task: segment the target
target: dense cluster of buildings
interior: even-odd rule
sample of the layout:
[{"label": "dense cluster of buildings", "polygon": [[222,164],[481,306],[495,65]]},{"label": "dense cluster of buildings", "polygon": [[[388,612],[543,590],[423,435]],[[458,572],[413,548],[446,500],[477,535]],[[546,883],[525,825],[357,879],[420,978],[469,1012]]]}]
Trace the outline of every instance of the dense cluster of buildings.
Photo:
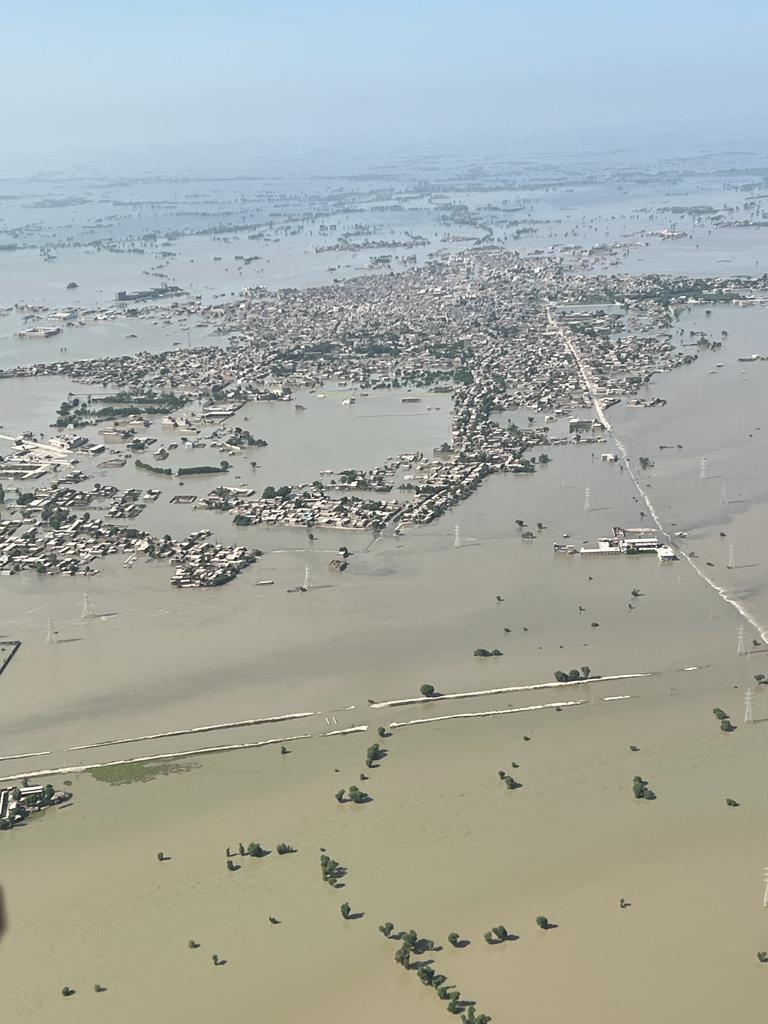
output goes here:
[{"label": "dense cluster of buildings", "polygon": [[52,575],[91,575],[98,572],[97,561],[108,556],[127,555],[130,561],[141,555],[151,559],[167,560],[177,567],[171,583],[177,586],[212,587],[229,582],[257,560],[261,552],[255,549],[212,543],[209,531],[199,531],[182,540],[175,540],[168,536],[157,538],[134,528],[109,524],[81,509],[92,500],[94,492],[86,494],[66,488],[53,487],[16,506],[14,518],[0,520],[0,575],[12,575],[23,570]]},{"label": "dense cluster of buildings", "polygon": [[[379,529],[396,519],[398,527],[428,523],[473,492],[487,475],[498,472],[532,472],[537,461],[530,449],[559,441],[547,425],[535,427],[529,413],[544,413],[547,422],[570,418],[572,441],[594,440],[593,396],[606,406],[633,397],[658,373],[691,361],[697,354],[674,339],[674,311],[691,302],[741,301],[760,281],[595,274],[589,253],[573,247],[567,252],[521,256],[503,250],[483,248],[440,258],[398,274],[362,277],[317,288],[280,290],[248,289],[235,301],[212,306],[184,297],[159,308],[165,317],[196,321],[214,329],[223,343],[206,347],[38,365],[5,374],[63,373],[82,385],[118,389],[120,396],[171,394],[204,403],[194,423],[175,412],[171,424],[193,436],[206,423],[220,426],[247,401],[291,401],[295,390],[319,391],[329,382],[351,389],[420,388],[453,395],[452,438],[431,455],[416,455],[406,468],[392,459],[386,466],[345,471],[338,480],[290,485],[260,497],[246,488],[217,488],[200,501],[202,507],[233,512],[236,523]],[[130,549],[136,538],[68,514],[84,496],[59,490],[38,493],[29,510],[45,512],[51,525],[50,501],[56,505],[54,523],[63,537],[51,539],[42,522],[32,528],[30,563],[50,572],[53,557],[84,572],[96,553]],[[44,447],[32,439],[15,451],[12,471],[35,478],[40,462],[76,452],[93,455],[105,450],[84,438],[69,435]],[[103,436],[142,451],[153,442],[134,433],[150,425],[145,416],[136,423],[116,423]],[[112,518],[131,517],[141,511],[140,494],[110,494]],[[242,433],[210,442],[226,453],[264,443]],[[202,585],[200,572],[188,570],[188,558],[179,585]],[[73,532],[83,544],[81,558],[72,555]],[[5,551],[6,565],[18,566],[18,551],[13,560]]]}]

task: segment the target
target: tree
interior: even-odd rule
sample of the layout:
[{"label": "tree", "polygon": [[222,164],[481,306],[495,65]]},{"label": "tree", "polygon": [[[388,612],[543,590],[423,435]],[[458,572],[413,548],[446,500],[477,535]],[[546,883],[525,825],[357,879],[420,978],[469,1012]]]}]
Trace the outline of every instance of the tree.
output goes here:
[{"label": "tree", "polygon": [[460,941],[459,933],[451,932],[448,936],[448,940],[449,944],[455,948],[457,948]]},{"label": "tree", "polygon": [[390,936],[394,928],[393,922],[387,922],[384,924],[379,926],[379,931],[387,937],[391,937]]},{"label": "tree", "polygon": [[536,925],[543,930],[547,930],[550,926],[548,919],[546,916],[541,915],[536,917]]},{"label": "tree", "polygon": [[560,670],[558,670],[553,673],[557,682],[567,682],[569,678],[568,674]]},{"label": "tree", "polygon": [[487,931],[484,935],[484,939],[487,944],[493,944],[497,941],[491,931]]},{"label": "tree", "polygon": [[581,675],[578,669],[573,669],[569,671],[568,676],[569,681],[575,681],[579,679]]},{"label": "tree", "polygon": [[502,925],[498,926],[493,926],[492,931],[499,941],[506,941],[509,936],[506,928]]},{"label": "tree", "polygon": [[420,686],[420,692],[423,696],[427,697],[431,697],[435,696],[436,691],[434,686],[430,684],[426,683]]},{"label": "tree", "polygon": [[267,499],[274,499],[276,496],[276,489],[272,486],[267,486],[264,490],[262,494],[262,498]]},{"label": "tree", "polygon": [[342,803],[344,802],[345,790],[341,789],[335,793],[335,798],[337,802]]},{"label": "tree", "polygon": [[591,670],[589,666],[581,666],[581,674],[583,679],[588,679],[591,673]]},{"label": "tree", "polygon": [[346,920],[350,918],[351,912],[351,908],[349,904],[345,902],[340,906],[340,911],[342,918]]}]

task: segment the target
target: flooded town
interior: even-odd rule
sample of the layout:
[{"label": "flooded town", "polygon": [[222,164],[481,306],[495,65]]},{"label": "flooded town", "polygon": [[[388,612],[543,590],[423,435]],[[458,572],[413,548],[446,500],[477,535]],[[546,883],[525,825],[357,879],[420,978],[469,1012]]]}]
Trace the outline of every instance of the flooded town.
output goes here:
[{"label": "flooded town", "polygon": [[[464,1024],[529,1023],[762,1022],[768,973],[765,774],[768,769],[768,563],[765,557],[768,354],[768,169],[743,78],[760,76],[704,11],[629,12],[508,10],[501,5],[373,10],[188,8],[182,17],[140,3],[129,14],[46,9],[36,39],[14,45],[21,14],[8,12],[9,119],[0,200],[0,988],[12,1024],[182,1022],[248,1019],[429,1024],[453,1016]],[[738,46],[749,52],[765,34],[745,19]]]}]

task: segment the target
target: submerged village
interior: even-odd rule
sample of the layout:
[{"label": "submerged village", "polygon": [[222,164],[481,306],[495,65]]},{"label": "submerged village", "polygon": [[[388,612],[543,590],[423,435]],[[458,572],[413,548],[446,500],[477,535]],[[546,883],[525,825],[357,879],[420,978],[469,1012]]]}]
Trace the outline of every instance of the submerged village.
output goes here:
[{"label": "submerged village", "polygon": [[[155,537],[131,524],[149,503],[164,500],[228,514],[237,526],[257,524],[353,530],[402,530],[431,522],[471,494],[491,473],[530,473],[550,461],[549,448],[564,444],[599,444],[610,428],[604,412],[620,401],[653,406],[645,389],[655,375],[694,361],[698,347],[719,347],[725,338],[683,332],[676,318],[690,304],[761,303],[766,278],[699,278],[598,274],[589,251],[570,247],[552,255],[520,256],[495,248],[452,255],[386,276],[364,276],[314,289],[246,289],[236,301],[211,306],[173,292],[158,306],[155,292],[120,296],[113,315],[205,323],[215,332],[217,344],[155,353],[39,364],[0,372],[2,378],[61,374],[90,396],[64,400],[50,435],[6,437],[7,452],[0,460],[0,575],[29,570],[45,574],[91,575],[106,555],[166,560],[175,567],[173,585],[207,587],[226,584],[259,558],[261,551],[246,545],[217,544],[206,529],[183,538]],[[293,402],[299,415],[306,411],[294,396],[305,391],[321,399],[330,384],[347,392],[346,405],[381,389],[397,389],[404,404],[428,401],[430,392],[452,395],[452,437],[431,452],[395,453],[380,466],[336,467],[312,482],[277,481],[263,489],[225,482],[230,471],[247,465],[268,441],[227,422],[250,402]],[[208,493],[161,495],[175,473],[165,465],[171,450],[208,448],[206,463],[175,470]],[[146,489],[87,484],[92,467],[118,470],[130,463],[147,472]],[[333,567],[344,569],[348,550],[343,545]],[[160,426],[175,437],[171,444],[158,440]],[[76,330],[77,311],[65,321]]]}]

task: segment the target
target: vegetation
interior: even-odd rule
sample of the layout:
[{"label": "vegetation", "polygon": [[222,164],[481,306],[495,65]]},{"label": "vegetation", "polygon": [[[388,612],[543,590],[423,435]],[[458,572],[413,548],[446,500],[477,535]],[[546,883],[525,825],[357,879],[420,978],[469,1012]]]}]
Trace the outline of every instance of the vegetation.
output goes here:
[{"label": "vegetation", "polygon": [[206,465],[187,467],[180,467],[177,471],[177,476],[208,474],[214,474],[228,471],[231,466],[224,460],[219,466],[210,466]]},{"label": "vegetation", "polygon": [[326,853],[322,853],[320,859],[322,879],[334,888],[339,887],[340,879],[346,875],[346,868],[342,867],[338,862],[329,857]]},{"label": "vegetation", "polygon": [[648,787],[648,783],[639,776],[635,776],[633,780],[633,790],[634,796],[638,799],[654,800],[656,797],[655,793]]},{"label": "vegetation", "polygon": [[536,924],[540,929],[545,930],[549,929],[551,926],[549,921],[546,916],[541,915],[536,917]]},{"label": "vegetation", "polygon": [[579,669],[574,668],[568,671],[558,670],[553,673],[556,681],[561,682],[576,681],[580,679],[587,680],[591,674],[591,670],[589,666],[583,666]]},{"label": "vegetation", "polygon": [[430,684],[426,683],[420,686],[420,692],[422,696],[427,697],[432,697],[436,695],[436,691],[434,686]]},{"label": "vegetation", "polygon": [[357,786],[353,785],[349,787],[348,794],[348,800],[356,804],[360,804],[370,802],[371,798],[368,794],[362,791]]},{"label": "vegetation", "polygon": [[136,467],[159,475],[170,476],[172,475],[172,470],[167,467],[162,467],[144,462],[136,458],[135,463]]},{"label": "vegetation", "polygon": [[503,656],[503,652],[498,649],[489,650],[484,648],[478,648],[473,652],[475,657],[486,658]]},{"label": "vegetation", "polygon": [[98,781],[106,782],[112,785],[119,785],[150,781],[158,776],[181,773],[188,771],[198,766],[192,762],[164,761],[162,762],[150,762],[104,765],[88,769],[89,774]]}]

